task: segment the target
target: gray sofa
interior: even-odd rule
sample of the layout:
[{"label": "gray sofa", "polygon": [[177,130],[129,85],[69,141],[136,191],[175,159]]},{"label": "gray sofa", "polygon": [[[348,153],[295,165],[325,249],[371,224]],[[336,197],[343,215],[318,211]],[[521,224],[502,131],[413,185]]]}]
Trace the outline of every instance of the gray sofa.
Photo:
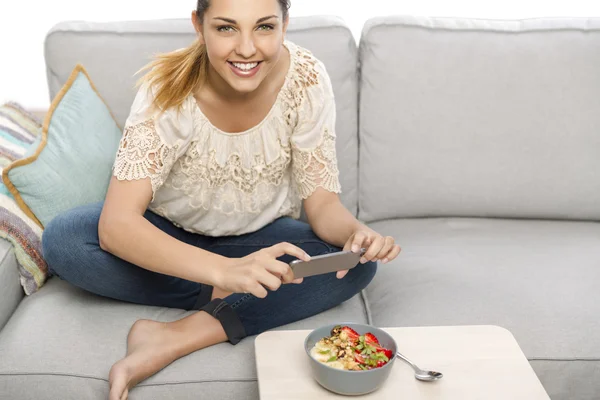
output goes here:
[{"label": "gray sofa", "polygon": [[[421,18],[408,16],[373,19],[366,24],[358,47],[345,23],[330,17],[294,18],[288,38],[311,50],[324,62],[331,76],[337,100],[337,145],[345,205],[376,230],[394,236],[404,249],[397,261],[380,268],[377,276],[365,292],[331,311],[281,329],[310,328],[335,320],[369,322],[382,327],[491,324],[511,330],[552,399],[600,399],[600,183],[600,19],[541,19],[514,21]],[[107,376],[111,365],[125,354],[126,335],[133,322],[140,318],[174,320],[189,314],[181,310],[132,305],[94,296],[53,278],[39,292],[25,298],[20,290],[13,251],[7,242],[0,242],[0,399],[105,399],[108,394]],[[50,95],[54,97],[78,61],[83,64],[122,125],[134,95],[132,74],[155,52],[186,46],[194,36],[188,20],[100,24],[81,22],[61,23],[50,31],[44,46]],[[252,337],[237,345],[221,344],[184,357],[131,391],[130,399],[258,399]]]}]

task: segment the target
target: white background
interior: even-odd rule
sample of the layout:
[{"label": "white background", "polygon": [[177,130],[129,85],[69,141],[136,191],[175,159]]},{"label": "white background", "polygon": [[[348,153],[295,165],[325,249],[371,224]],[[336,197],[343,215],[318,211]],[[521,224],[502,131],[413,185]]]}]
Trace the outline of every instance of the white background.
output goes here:
[{"label": "white background", "polygon": [[[168,18],[188,18],[195,5],[195,0],[39,0],[19,1],[1,0],[0,5],[0,104],[9,101],[15,101],[30,109],[46,109],[50,102],[47,89],[43,53],[43,43],[46,32],[56,23],[66,20],[112,21],[119,20],[138,20]],[[292,0],[291,16],[322,15],[336,15],[343,18],[357,39],[366,19],[375,16],[398,14],[506,19],[542,17],[600,17],[600,1],[594,0],[416,0],[409,1],[397,0]]]}]

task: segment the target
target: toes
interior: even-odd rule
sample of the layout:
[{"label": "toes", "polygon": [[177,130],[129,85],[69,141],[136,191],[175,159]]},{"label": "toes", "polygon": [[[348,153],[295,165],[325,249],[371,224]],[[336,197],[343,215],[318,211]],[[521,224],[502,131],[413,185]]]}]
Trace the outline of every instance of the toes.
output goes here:
[{"label": "toes", "polygon": [[128,391],[124,381],[123,379],[122,383],[120,382],[114,382],[111,386],[111,387],[109,395],[109,400],[122,400],[127,399]]},{"label": "toes", "polygon": [[111,368],[109,375],[110,392],[109,395],[109,400],[122,400],[127,399],[128,392],[127,383],[127,374],[125,369],[118,363]]},{"label": "toes", "polygon": [[109,394],[109,400],[121,400],[121,394],[118,390],[112,389],[111,390]]}]

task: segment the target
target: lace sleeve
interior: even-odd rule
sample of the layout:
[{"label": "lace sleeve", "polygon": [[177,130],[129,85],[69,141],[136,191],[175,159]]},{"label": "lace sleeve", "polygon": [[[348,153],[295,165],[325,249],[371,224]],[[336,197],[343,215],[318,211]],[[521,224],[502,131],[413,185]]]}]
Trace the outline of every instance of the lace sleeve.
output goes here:
[{"label": "lace sleeve", "polygon": [[292,135],[292,145],[293,173],[301,199],[307,199],[319,186],[333,193],[341,193],[341,186],[339,180],[339,172],[337,163],[335,126],[336,116],[334,96],[330,81],[323,64],[315,59],[306,70],[310,70],[311,79],[303,82],[303,91],[302,100],[298,112],[298,123]]},{"label": "lace sleeve", "polygon": [[154,120],[151,119],[126,128],[120,142],[113,169],[113,175],[120,180],[137,180],[146,178],[150,178],[152,186],[153,198],[155,193],[164,182],[176,158],[177,149],[177,145],[172,147],[167,145],[157,133]]},{"label": "lace sleeve", "polygon": [[120,180],[136,180],[149,178],[152,186],[152,201],[159,188],[163,185],[169,174],[173,165],[186,149],[191,137],[191,119],[185,109],[179,111],[169,110],[162,112],[155,111],[151,108],[153,99],[152,90],[143,85],[138,92],[133,102],[113,165],[113,175]]}]

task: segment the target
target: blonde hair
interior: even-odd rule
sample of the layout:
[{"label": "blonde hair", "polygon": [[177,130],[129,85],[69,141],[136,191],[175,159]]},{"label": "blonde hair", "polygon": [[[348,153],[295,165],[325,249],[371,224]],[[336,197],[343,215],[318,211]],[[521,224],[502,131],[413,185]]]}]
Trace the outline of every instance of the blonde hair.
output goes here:
[{"label": "blonde hair", "polygon": [[155,59],[137,72],[149,71],[149,72],[137,81],[138,86],[146,83],[151,87],[156,87],[152,106],[162,112],[173,107],[179,108],[188,96],[206,80],[208,69],[208,58],[205,46],[198,39],[188,47],[171,52],[157,55]]}]

